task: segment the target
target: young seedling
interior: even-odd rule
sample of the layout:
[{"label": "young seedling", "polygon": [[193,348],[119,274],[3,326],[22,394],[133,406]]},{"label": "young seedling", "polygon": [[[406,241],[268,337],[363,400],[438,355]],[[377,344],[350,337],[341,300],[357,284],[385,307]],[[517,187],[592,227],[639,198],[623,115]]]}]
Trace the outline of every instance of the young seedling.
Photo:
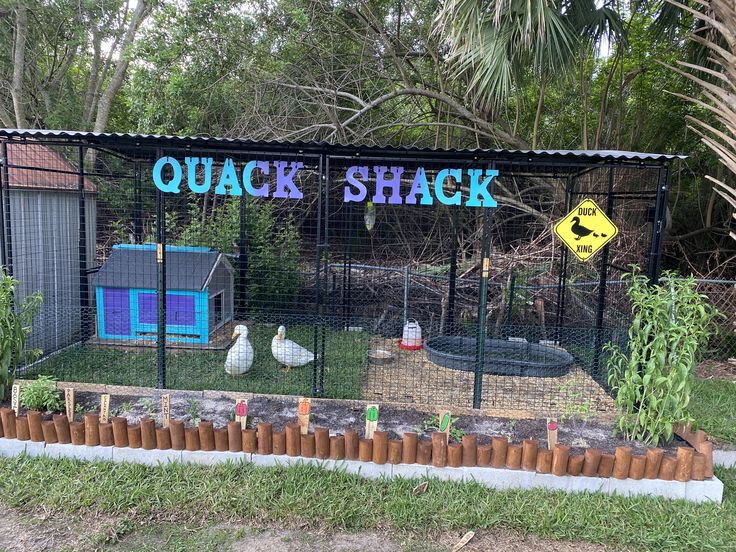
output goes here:
[{"label": "young seedling", "polygon": [[192,424],[196,427],[198,427],[201,420],[201,409],[199,401],[195,399],[188,399],[188,413],[192,420]]}]

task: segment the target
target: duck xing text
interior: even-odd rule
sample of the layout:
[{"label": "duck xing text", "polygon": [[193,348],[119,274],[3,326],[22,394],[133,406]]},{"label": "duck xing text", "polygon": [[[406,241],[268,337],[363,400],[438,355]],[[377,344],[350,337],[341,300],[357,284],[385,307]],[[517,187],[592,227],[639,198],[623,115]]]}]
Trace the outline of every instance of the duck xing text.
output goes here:
[{"label": "duck xing text", "polygon": [[[360,202],[368,199],[375,204],[394,204],[433,205],[435,200],[444,205],[493,208],[498,205],[487,188],[498,174],[498,170],[446,168],[439,170],[431,183],[423,167],[412,169],[413,174],[401,166],[379,166],[351,166],[345,171],[344,202]],[[250,196],[298,199],[302,199],[304,195],[295,181],[298,171],[303,168],[303,162],[275,161],[248,161],[239,172],[232,158],[227,158],[222,166],[214,192],[221,195],[242,196],[244,192]],[[161,191],[167,193],[179,193],[184,179],[184,167],[177,159],[170,157],[160,157],[153,166],[152,175],[155,186]],[[211,189],[213,182],[213,157],[185,157],[186,181],[191,192],[203,194]],[[274,178],[257,186],[252,182],[255,171]],[[408,183],[411,178],[412,185],[403,196],[401,186],[402,180]],[[460,191],[462,181],[467,175],[464,191]],[[368,197],[371,183],[374,191],[372,197]]]}]

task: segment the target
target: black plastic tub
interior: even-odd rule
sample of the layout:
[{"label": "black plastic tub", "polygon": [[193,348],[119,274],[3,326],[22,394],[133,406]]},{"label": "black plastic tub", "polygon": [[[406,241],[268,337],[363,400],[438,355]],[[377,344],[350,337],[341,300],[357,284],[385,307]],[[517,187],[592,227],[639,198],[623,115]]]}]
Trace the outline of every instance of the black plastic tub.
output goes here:
[{"label": "black plastic tub", "polygon": [[[559,377],[565,375],[574,363],[574,357],[566,351],[556,347],[533,343],[510,341],[498,339],[485,339],[484,374],[535,377]],[[475,372],[476,339],[471,337],[441,336],[426,340],[425,349],[429,360],[438,365],[451,369]]]}]

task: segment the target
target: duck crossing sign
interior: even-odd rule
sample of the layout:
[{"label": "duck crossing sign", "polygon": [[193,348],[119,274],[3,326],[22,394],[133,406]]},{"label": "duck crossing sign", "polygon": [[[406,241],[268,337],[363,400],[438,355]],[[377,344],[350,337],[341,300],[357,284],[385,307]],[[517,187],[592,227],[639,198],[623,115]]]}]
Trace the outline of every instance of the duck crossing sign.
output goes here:
[{"label": "duck crossing sign", "polygon": [[579,260],[585,262],[614,238],[618,233],[618,229],[599,206],[591,199],[585,199],[566,216],[555,225],[554,232]]}]

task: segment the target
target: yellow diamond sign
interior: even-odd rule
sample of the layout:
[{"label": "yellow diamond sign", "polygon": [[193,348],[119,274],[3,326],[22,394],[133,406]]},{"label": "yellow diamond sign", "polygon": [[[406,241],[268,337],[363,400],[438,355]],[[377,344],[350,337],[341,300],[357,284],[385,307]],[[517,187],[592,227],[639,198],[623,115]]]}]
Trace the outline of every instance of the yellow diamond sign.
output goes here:
[{"label": "yellow diamond sign", "polygon": [[591,199],[585,199],[566,216],[555,225],[554,229],[555,233],[580,261],[586,261],[607,244],[618,234],[618,228],[606,215],[602,209]]}]

